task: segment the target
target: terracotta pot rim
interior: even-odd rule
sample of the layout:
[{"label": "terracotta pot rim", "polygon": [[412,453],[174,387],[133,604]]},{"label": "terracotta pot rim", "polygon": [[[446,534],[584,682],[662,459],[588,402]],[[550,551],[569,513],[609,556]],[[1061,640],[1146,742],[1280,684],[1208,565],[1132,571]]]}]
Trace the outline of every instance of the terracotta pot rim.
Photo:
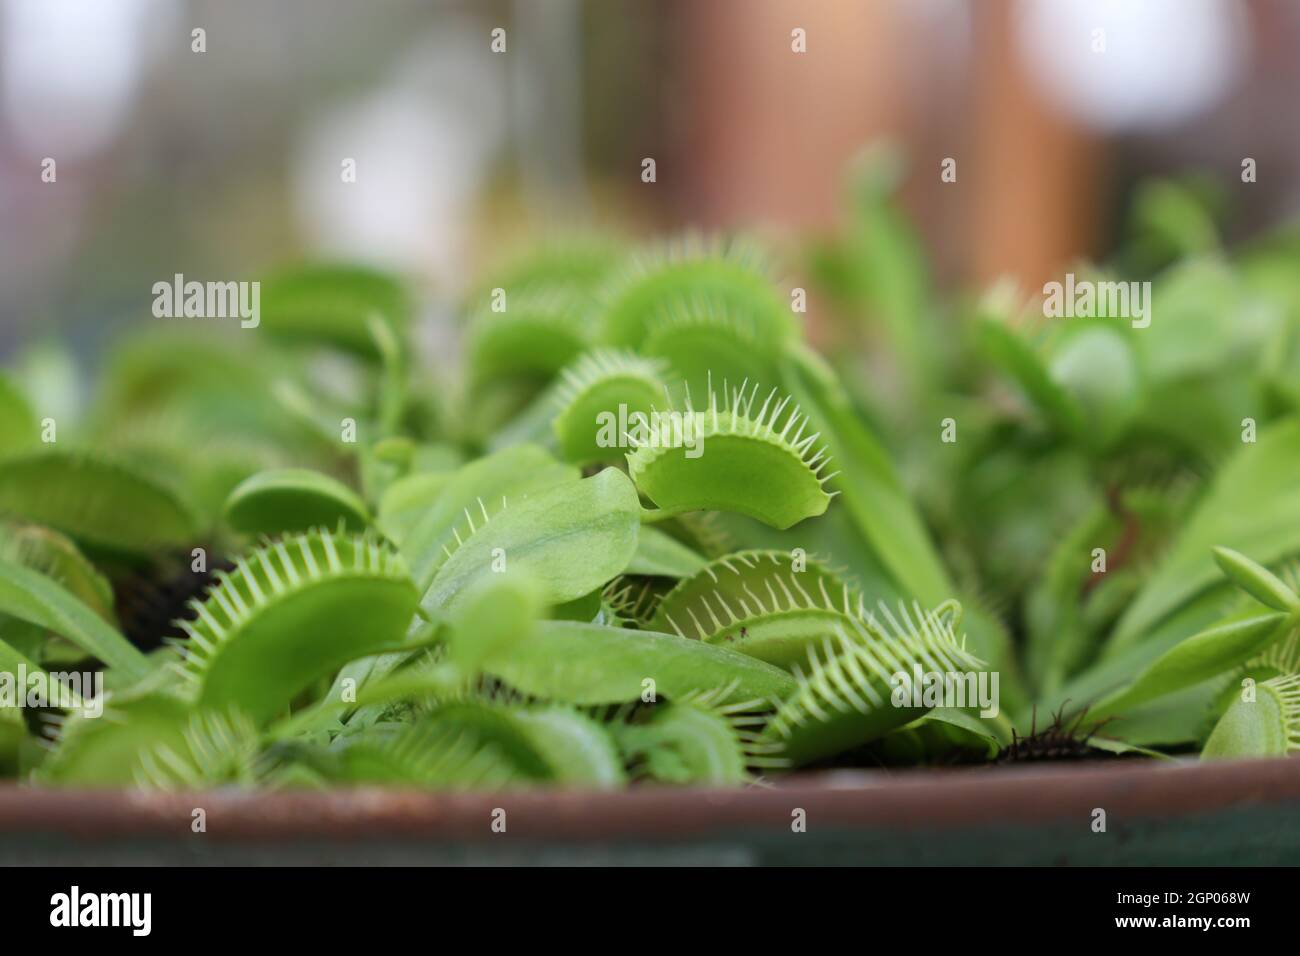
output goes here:
[{"label": "terracotta pot rim", "polygon": [[686,838],[716,831],[789,830],[793,813],[800,809],[820,827],[858,829],[963,828],[1004,825],[1037,826],[1084,820],[1098,808],[1125,821],[1205,815],[1267,805],[1300,803],[1300,760],[1278,759],[1205,764],[1185,761],[898,771],[841,771],[793,776],[775,786],[728,789],[642,787],[616,792],[545,790],[460,794],[364,789],[323,792],[258,792],[222,790],[196,794],[168,794],[102,790],[41,790],[10,785],[0,786],[0,836],[39,833],[93,840],[188,835],[196,808],[204,809],[208,837],[215,840],[380,839],[395,837],[469,842],[491,839],[490,819],[499,809],[507,812],[512,836],[579,842],[645,838]]}]

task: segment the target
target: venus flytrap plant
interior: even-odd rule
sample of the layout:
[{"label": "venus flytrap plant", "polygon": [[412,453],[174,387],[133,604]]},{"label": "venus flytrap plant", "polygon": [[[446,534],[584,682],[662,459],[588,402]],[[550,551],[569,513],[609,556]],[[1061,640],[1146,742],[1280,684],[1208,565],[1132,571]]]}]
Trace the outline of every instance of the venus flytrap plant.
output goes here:
[{"label": "venus flytrap plant", "polygon": [[1128,608],[1102,651],[1109,656],[1143,639],[1162,618],[1217,581],[1219,574],[1213,559],[1213,549],[1225,544],[1252,555],[1257,562],[1273,563],[1298,553],[1298,544],[1289,531],[1300,519],[1300,490],[1290,476],[1300,453],[1300,423],[1285,419],[1259,436],[1257,443],[1243,445],[1223,465],[1146,587]]},{"label": "venus flytrap plant", "polygon": [[1288,613],[1291,623],[1300,623],[1300,598],[1288,585],[1266,568],[1253,561],[1242,553],[1226,547],[1215,547],[1213,551],[1214,560],[1221,570],[1236,586],[1260,603],[1275,611]]},{"label": "venus flytrap plant", "polygon": [[427,590],[436,571],[454,547],[460,547],[457,536],[462,528],[468,531],[469,516],[476,512],[481,516],[489,501],[495,509],[504,500],[515,499],[517,503],[528,496],[579,477],[578,469],[558,462],[540,447],[521,445],[502,450],[466,465],[450,476],[436,491],[422,514],[406,530],[402,551],[418,584]]},{"label": "venus flytrap plant", "polygon": [[1103,699],[1089,710],[1093,718],[1102,719],[1119,714],[1214,677],[1250,658],[1277,640],[1288,623],[1288,616],[1277,613],[1258,613],[1206,630],[1184,640],[1159,657],[1133,679],[1131,684]]},{"label": "venus flytrap plant", "polygon": [[452,730],[480,747],[494,749],[515,768],[521,778],[537,782],[606,789],[623,785],[626,779],[621,759],[610,735],[601,723],[570,707],[552,705],[500,704],[485,700],[468,699],[435,707],[416,720],[427,719],[441,728]]},{"label": "venus flytrap plant", "polygon": [[725,328],[725,315],[731,313],[747,324],[756,339],[777,346],[794,341],[799,331],[790,311],[777,295],[763,254],[753,245],[743,241],[726,244],[710,242],[698,237],[690,237],[634,258],[630,264],[608,281],[602,294],[603,335],[613,346],[642,349],[648,335],[657,334],[664,324],[695,314],[702,305],[712,307],[711,321]]},{"label": "venus flytrap plant", "polygon": [[553,427],[563,459],[580,464],[615,461],[621,458],[626,422],[648,419],[666,393],[664,378],[667,366],[661,362],[641,358],[630,352],[598,350],[586,354],[573,365],[561,371],[561,387],[554,399],[555,409]]},{"label": "venus flytrap plant", "polygon": [[602,595],[601,621],[619,626],[634,627],[641,629],[650,629],[650,622],[656,611],[659,602],[666,592],[667,588],[654,579],[622,576],[609,583]]},{"label": "venus flytrap plant", "polygon": [[36,417],[23,393],[4,375],[0,373],[0,456],[9,456],[38,445],[40,431]]},{"label": "venus flytrap plant", "polygon": [[[879,308],[908,371],[906,409],[873,404],[802,342],[796,310],[750,246],[690,240],[630,255],[611,243],[558,243],[490,273],[468,298],[463,386],[456,394],[426,374],[404,284],[372,270],[315,266],[266,281],[259,334],[220,340],[174,332],[138,338],[113,354],[93,413],[42,450],[34,403],[18,384],[0,385],[0,671],[75,662],[104,671],[104,717],[68,712],[0,716],[0,769],[39,785],[155,788],[388,786],[456,790],[551,786],[741,785],[817,764],[989,760],[1203,750],[1206,758],[1289,754],[1297,747],[1300,598],[1277,567],[1300,554],[1294,474],[1300,445],[1278,366],[1259,363],[1261,344],[1293,330],[1256,298],[1281,295],[1282,271],[1248,282],[1222,262],[1176,266],[1155,279],[1160,318],[1145,330],[1101,318],[1044,328],[1033,342],[992,319],[1007,306],[992,300],[931,356],[915,337],[934,320],[916,252],[877,183],[841,259],[844,301]],[[1089,707],[1078,741],[1033,735],[1035,708],[1072,724]],[[1226,432],[1217,406],[1259,417],[1259,431]],[[1026,394],[1028,409],[990,391],[989,371]],[[942,408],[961,438],[943,445],[927,417]],[[988,704],[954,692],[996,685]],[[140,586],[153,596],[149,615],[136,614]],[[1016,678],[1026,658],[1036,698]],[[1040,496],[1035,480],[1065,489]],[[1250,309],[1231,299],[1249,286]]]},{"label": "venus flytrap plant", "polygon": [[730,686],[736,699],[767,699],[785,696],[795,685],[791,677],[778,668],[738,652],[670,634],[590,623],[551,621],[542,623],[534,637],[486,661],[483,668],[509,685],[535,698],[566,701],[582,706],[619,704],[651,696],[668,698]]},{"label": "venus flytrap plant", "polygon": [[1206,760],[1257,757],[1278,757],[1300,752],[1300,675],[1292,674],[1267,680],[1256,685],[1252,699],[1241,699],[1234,702],[1215,727],[1201,752]]},{"label": "venus flytrap plant", "polygon": [[762,731],[770,705],[763,701],[742,701],[719,703],[732,697],[729,687],[691,694],[652,708],[636,708],[613,724],[613,733],[636,778],[664,783],[721,786],[752,782],[760,772],[786,769],[790,764],[781,756],[783,745],[763,738]]},{"label": "venus flytrap plant", "polygon": [[682,581],[659,601],[648,627],[733,649],[788,669],[808,662],[808,650],[820,646],[828,634],[852,620],[866,619],[865,600],[818,561],[804,559],[797,568],[788,554],[770,551],[738,552],[710,563],[694,575]]},{"label": "venus flytrap plant", "polygon": [[785,754],[797,766],[863,745],[909,723],[938,705],[918,693],[914,703],[909,683],[900,703],[898,674],[913,682],[917,674],[962,675],[980,672],[985,665],[969,654],[955,636],[949,606],[930,611],[900,606],[897,618],[883,603],[879,608],[883,619],[851,620],[834,630],[819,649],[810,649],[811,665],[807,671],[796,670],[797,686],[793,693],[782,699],[766,732],[768,739],[783,744]]},{"label": "venus flytrap plant", "polygon": [[647,322],[640,352],[666,362],[683,384],[673,383],[674,398],[680,400],[688,389],[707,390],[711,381],[732,380],[775,381],[778,363],[789,333],[785,323],[765,319],[767,309],[731,304],[725,294],[716,294],[686,299],[671,299],[656,308]]},{"label": "venus flytrap plant", "polygon": [[452,728],[423,722],[393,727],[390,733],[352,742],[337,753],[316,750],[296,755],[297,765],[317,767],[319,781],[459,791],[488,791],[521,785],[526,780],[498,750]]},{"label": "venus flytrap plant", "polygon": [[[841,474],[829,484],[840,494],[852,525],[851,533],[864,543],[870,555],[879,562],[883,580],[877,597],[900,601],[906,594],[926,605],[937,606],[958,592],[899,476],[886,449],[855,412],[849,396],[825,361],[807,347],[790,348],[783,361],[782,375],[785,386],[807,412],[839,464]],[[1025,699],[1018,680],[1018,665],[1007,628],[968,597],[966,616],[968,637],[979,656],[1002,675],[1002,692],[1008,709],[1014,709]]]},{"label": "venus flytrap plant", "polygon": [[[1234,614],[1225,622],[1182,640],[1151,663],[1131,681],[1093,704],[1088,712],[1093,720],[1120,718],[1121,733],[1135,712],[1140,717],[1143,708],[1157,705],[1188,689],[1203,685],[1209,689],[1208,701],[1199,704],[1200,708],[1212,705],[1215,678],[1259,660],[1277,658],[1269,650],[1294,639],[1300,624],[1300,600],[1283,582],[1266,569],[1234,550],[1219,547],[1213,556],[1227,577],[1245,593],[1271,609],[1262,611],[1256,606]],[[1197,724],[1195,713],[1186,722],[1189,729]],[[1272,606],[1279,606],[1284,610],[1272,611]]]},{"label": "venus flytrap plant", "polygon": [[689,576],[703,569],[707,562],[705,558],[693,549],[653,525],[642,525],[638,537],[637,550],[625,571],[626,574],[675,579]]},{"label": "venus flytrap plant", "polygon": [[446,610],[453,609],[472,584],[491,574],[504,572],[512,565],[538,579],[548,604],[562,604],[599,590],[606,581],[625,570],[635,551],[641,511],[634,488],[623,473],[608,468],[591,478],[558,484],[510,506],[508,497],[490,507],[479,499],[478,513],[466,508],[464,525],[453,528],[454,545],[444,545],[444,559],[436,564],[423,600],[427,605]]},{"label": "venus flytrap plant", "polygon": [[137,680],[144,678],[152,669],[149,660],[111,625],[64,587],[48,576],[32,569],[0,560],[0,614],[35,625],[70,642],[92,657],[113,667],[128,679]]},{"label": "venus flytrap plant", "polygon": [[551,290],[562,290],[594,297],[613,272],[619,268],[628,252],[623,243],[615,234],[571,232],[539,237],[535,241],[525,242],[510,250],[483,275],[478,277],[467,300],[471,303],[489,302],[495,289],[532,292]]},{"label": "venus flytrap plant", "polygon": [[1101,454],[1124,434],[1141,402],[1141,379],[1138,361],[1121,317],[1083,317],[1066,326],[1038,318],[1038,334],[1013,330],[1005,319],[1010,305],[1006,289],[995,286],[982,305],[977,335],[981,350],[1014,380],[1051,429],[1095,456]]},{"label": "venus flytrap plant", "polygon": [[811,430],[808,418],[786,398],[779,397],[775,388],[767,392],[761,404],[759,386],[743,383],[728,396],[709,391],[706,409],[696,412],[688,400],[684,411],[671,413],[680,417],[682,428],[673,427],[675,420],[641,440],[632,437],[636,449],[628,455],[629,472],[637,485],[658,507],[657,517],[701,510],[734,511],[782,530],[825,511],[835,493],[823,487],[837,473],[828,471],[830,460],[826,447],[817,445],[819,434]]},{"label": "venus flytrap plant", "polygon": [[1169,482],[1125,489],[1119,501],[1098,501],[1066,532],[1051,553],[1044,573],[1029,596],[1026,613],[1029,635],[1025,658],[1040,695],[1054,695],[1066,678],[1080,671],[1097,651],[1097,645],[1141,589],[1178,530],[1186,510],[1186,482]]},{"label": "venus flytrap plant", "polygon": [[1236,677],[1229,687],[1237,697],[1218,720],[1205,743],[1202,754],[1205,759],[1281,756],[1300,751],[1300,596],[1277,576],[1240,553],[1219,547],[1215,552],[1215,560],[1227,576],[1239,587],[1257,601],[1285,616],[1280,628],[1285,637],[1268,642],[1259,654],[1249,657],[1243,669],[1244,674],[1274,675],[1258,680],[1249,676]]},{"label": "venus flytrap plant", "polygon": [[263,281],[261,291],[262,326],[268,334],[293,344],[333,346],[367,358],[380,359],[382,352],[367,324],[376,315],[402,340],[411,322],[411,306],[405,286],[394,277],[373,269],[347,265],[321,265],[295,268],[280,272]]},{"label": "venus flytrap plant", "polygon": [[47,757],[36,773],[37,782],[51,785],[93,787],[113,786],[126,787],[138,785],[144,778],[144,766],[150,755],[165,747],[178,752],[186,751],[185,731],[193,712],[189,703],[177,695],[165,692],[120,696],[107,702],[103,717],[95,719],[73,714],[65,720]]},{"label": "venus flytrap plant", "polygon": [[321,531],[269,542],[238,561],[235,572],[221,577],[206,599],[193,605],[196,619],[183,625],[187,637],[182,675],[192,685],[199,706],[215,710],[236,706],[260,722],[269,720],[314,680],[354,659],[396,649],[402,644],[419,596],[404,563],[381,543],[361,537],[344,537]]},{"label": "venus flytrap plant", "polygon": [[108,623],[115,623],[114,605],[115,599],[110,583],[84,555],[69,538],[52,530],[35,525],[16,524],[8,525],[0,524],[0,559],[41,572],[61,585]]},{"label": "venus flytrap plant", "polygon": [[228,713],[201,712],[191,715],[179,742],[158,743],[139,754],[135,784],[141,788],[166,791],[175,790],[197,792],[213,786],[254,784],[261,775],[262,751],[257,726],[250,718],[235,709]]},{"label": "venus flytrap plant", "polygon": [[503,287],[490,301],[479,306],[470,321],[467,362],[475,383],[485,383],[504,377],[513,377],[540,383],[546,381],[596,343],[592,330],[591,305],[584,296],[560,289],[528,290],[513,294]]},{"label": "venus flytrap plant", "polygon": [[351,489],[334,479],[308,469],[283,469],[256,474],[243,482],[230,495],[225,506],[225,521],[232,530],[249,535],[274,535],[305,531],[320,527],[341,527],[354,532],[363,531],[372,524],[367,506]]},{"label": "venus flytrap plant", "polygon": [[375,523],[387,539],[402,547],[412,527],[438,497],[451,478],[451,472],[420,472],[402,477],[392,482],[385,490],[379,501]]},{"label": "venus flytrap plant", "polygon": [[62,532],[87,547],[129,557],[163,547],[186,544],[201,533],[201,523],[192,506],[165,484],[127,464],[94,453],[52,451],[6,460],[0,472],[0,513]]}]

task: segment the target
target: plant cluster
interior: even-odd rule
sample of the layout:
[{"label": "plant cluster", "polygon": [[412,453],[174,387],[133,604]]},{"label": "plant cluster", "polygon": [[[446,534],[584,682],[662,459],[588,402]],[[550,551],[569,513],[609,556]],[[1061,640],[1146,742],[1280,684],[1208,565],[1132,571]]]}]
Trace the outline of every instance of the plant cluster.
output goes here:
[{"label": "plant cluster", "polygon": [[[1147,326],[1101,308],[1066,319],[1036,317],[1014,289],[940,303],[879,163],[856,180],[852,214],[840,234],[788,255],[828,317],[826,359],[807,343],[798,304],[804,300],[749,243],[688,239],[637,249],[603,236],[553,239],[499,264],[465,299],[458,367],[432,372],[409,291],[398,278],[360,267],[305,267],[264,280],[259,328],[154,320],[110,350],[90,402],[74,401],[67,353],[55,343],[26,352],[0,380],[0,774],[39,785],[173,788],[383,785],[451,789],[554,785],[612,788],[635,782],[733,785],[816,766],[992,762],[1029,755],[1282,756],[1300,747],[1300,599],[1290,562],[1300,551],[1300,239],[1285,233],[1228,255],[1197,187],[1161,182],[1140,193],[1129,234],[1112,262],[1078,267],[1091,279],[1152,282]],[[102,714],[70,698],[33,707],[11,675],[57,682],[78,671],[100,674]],[[1056,715],[1051,744],[1033,745],[1035,713]]]}]

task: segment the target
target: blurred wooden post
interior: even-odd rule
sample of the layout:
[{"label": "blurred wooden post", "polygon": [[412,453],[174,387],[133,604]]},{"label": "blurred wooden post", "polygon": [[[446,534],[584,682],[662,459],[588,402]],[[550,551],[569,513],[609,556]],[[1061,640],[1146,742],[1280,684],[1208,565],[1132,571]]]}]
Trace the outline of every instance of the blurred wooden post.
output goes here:
[{"label": "blurred wooden post", "polygon": [[[828,225],[836,219],[846,163],[870,138],[902,127],[903,106],[895,86],[903,49],[897,10],[893,4],[831,1],[797,4],[779,0],[697,0],[682,7],[691,107],[684,163],[690,164],[690,181],[680,197],[692,221],[720,227],[768,222],[797,230]],[[792,53],[792,29],[806,30],[807,53]]]},{"label": "blurred wooden post", "polygon": [[[970,81],[951,90],[958,103],[909,103],[907,84],[916,73],[948,68],[944,46],[931,43],[917,23],[907,20],[901,4],[884,0],[827,0],[801,5],[775,0],[701,0],[680,6],[691,101],[681,164],[686,172],[678,195],[684,220],[715,228],[775,223],[783,232],[825,228],[838,219],[847,162],[864,146],[880,137],[895,138],[911,149],[913,162],[935,162],[909,185],[910,195],[932,220],[923,224],[932,250],[941,246],[958,265],[959,281],[982,283],[1008,273],[1033,292],[1080,255],[1094,251],[1100,223],[1096,202],[1102,191],[1102,152],[1097,138],[1042,100],[1018,53],[1011,0],[980,0],[971,4]],[[920,191],[940,188],[937,163],[941,155],[957,158],[960,184],[939,200]],[[807,54],[791,52],[791,29],[807,31]],[[962,122],[952,122],[953,106],[968,106]],[[956,244],[941,241],[953,233],[961,237]]]},{"label": "blurred wooden post", "polygon": [[1044,281],[1060,275],[1074,258],[1094,250],[1100,221],[1096,206],[1101,190],[1102,159],[1097,138],[1048,106],[1035,91],[1017,48],[1010,0],[982,0],[975,4],[974,64],[976,92],[972,125],[970,199],[967,242],[969,277],[982,284],[1007,273],[1019,280],[1027,292],[1039,292]]}]

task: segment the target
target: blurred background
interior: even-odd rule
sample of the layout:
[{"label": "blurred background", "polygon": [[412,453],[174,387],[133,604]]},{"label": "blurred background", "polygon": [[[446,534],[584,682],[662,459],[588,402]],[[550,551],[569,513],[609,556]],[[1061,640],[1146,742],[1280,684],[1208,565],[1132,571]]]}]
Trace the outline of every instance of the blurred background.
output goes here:
[{"label": "blurred background", "polygon": [[[776,244],[812,244],[844,227],[854,161],[869,144],[894,144],[870,166],[895,189],[920,232],[940,287],[970,289],[1006,273],[1033,289],[1072,261],[1113,249],[1137,184],[1155,175],[1199,171],[1198,194],[1222,213],[1224,235],[1242,240],[1295,215],[1300,203],[1300,5],[1291,0],[451,0],[0,0],[0,355],[49,338],[71,337],[86,351],[149,315],[152,283],[180,272],[197,279],[244,279],[302,258],[352,259],[398,269],[442,301],[454,301],[478,266],[527,234],[597,223],[636,235],[680,228],[755,229]],[[1256,163],[1257,182],[1241,182],[1245,158]],[[656,160],[655,183],[641,180],[646,157]],[[505,54],[490,48],[496,28],[505,29]],[[355,183],[340,173],[353,159]]]}]

